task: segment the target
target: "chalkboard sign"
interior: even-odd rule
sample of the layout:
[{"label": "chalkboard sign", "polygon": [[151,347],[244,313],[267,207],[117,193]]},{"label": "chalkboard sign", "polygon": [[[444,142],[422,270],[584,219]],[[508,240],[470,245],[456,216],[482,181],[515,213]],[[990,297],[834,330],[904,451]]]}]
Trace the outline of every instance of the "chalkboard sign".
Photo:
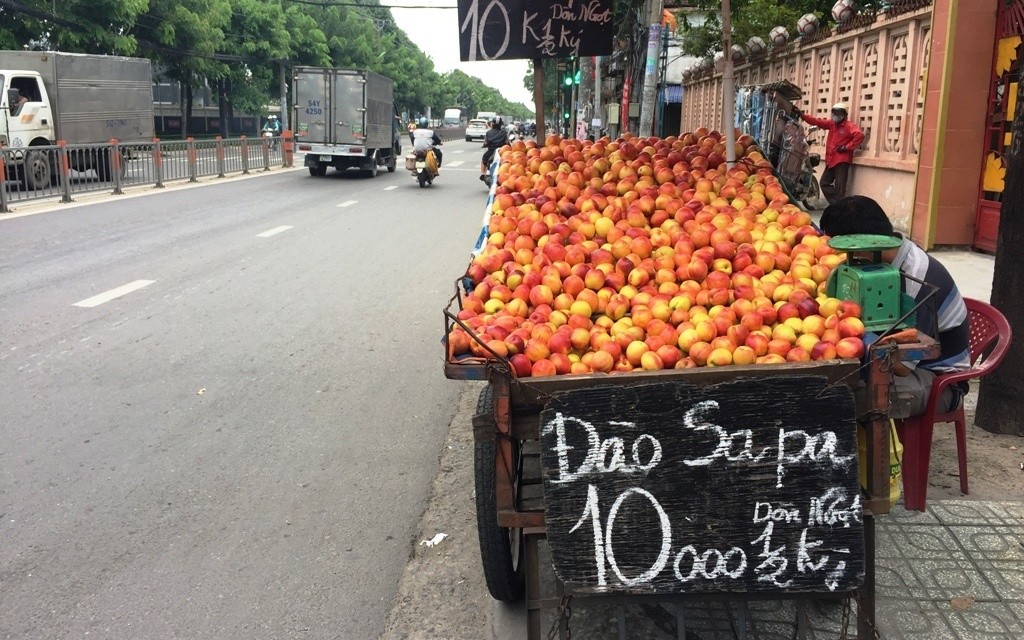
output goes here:
[{"label": "chalkboard sign", "polygon": [[458,17],[461,61],[511,59],[562,58],[572,55],[583,56],[609,55],[612,51],[613,23],[613,0],[458,0]]},{"label": "chalkboard sign", "polygon": [[860,586],[864,573],[864,544],[853,394],[848,385],[829,385],[823,376],[794,375],[746,378],[704,387],[682,382],[582,389],[556,394],[541,413],[541,454],[547,534],[556,573],[573,591],[584,593],[761,593],[844,592]]}]

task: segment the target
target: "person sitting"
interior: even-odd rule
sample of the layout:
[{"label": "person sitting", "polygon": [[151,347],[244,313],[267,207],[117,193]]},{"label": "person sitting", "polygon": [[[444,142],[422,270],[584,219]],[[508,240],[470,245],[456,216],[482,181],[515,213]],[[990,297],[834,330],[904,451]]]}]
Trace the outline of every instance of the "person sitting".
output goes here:
[{"label": "person sitting", "polygon": [[18,115],[24,105],[29,102],[28,97],[16,89],[13,90],[17,92],[17,96],[11,103],[10,107],[12,115]]},{"label": "person sitting", "polygon": [[273,114],[268,116],[267,121],[262,130],[264,133],[269,132],[273,135],[276,136],[280,135],[281,131],[281,124],[277,116]]},{"label": "person sitting", "polygon": [[490,127],[486,133],[483,145],[486,149],[482,159],[480,180],[487,182],[489,169],[491,163],[495,154],[496,150],[508,144],[508,137],[506,132],[498,120],[490,120]]},{"label": "person sitting", "polygon": [[438,167],[442,165],[442,151],[437,147],[443,143],[438,135],[431,129],[421,123],[413,132],[413,151],[415,152],[432,150]]},{"label": "person sitting", "polygon": [[[952,277],[944,266],[909,239],[894,231],[891,221],[877,202],[865,196],[849,196],[830,204],[824,211],[819,225],[824,234],[832,237],[853,234],[868,234],[892,236],[901,239],[901,247],[881,252],[881,259],[896,268],[904,275],[924,282],[937,288],[933,298],[918,308],[915,320],[919,331],[929,334],[937,329],[936,339],[940,346],[940,356],[927,361],[896,363],[890,386],[890,417],[902,419],[923,414],[926,409],[932,383],[938,374],[967,370],[970,366],[968,313],[962,297]],[[937,402],[937,412],[947,412],[957,407],[967,390],[967,385],[947,387]],[[931,291],[914,280],[903,278],[906,292],[920,304]]]}]

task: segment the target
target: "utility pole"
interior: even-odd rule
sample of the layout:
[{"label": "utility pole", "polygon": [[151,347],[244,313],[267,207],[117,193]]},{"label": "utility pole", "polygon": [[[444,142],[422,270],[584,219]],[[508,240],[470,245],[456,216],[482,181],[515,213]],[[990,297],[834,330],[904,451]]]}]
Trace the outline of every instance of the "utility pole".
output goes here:
[{"label": "utility pole", "polygon": [[650,4],[648,42],[641,103],[640,121],[637,133],[640,137],[652,135],[653,131],[657,91],[659,52],[661,41],[663,6],[663,0],[649,0]]},{"label": "utility pole", "polygon": [[734,70],[732,59],[731,42],[731,23],[730,0],[722,0],[723,53],[724,57],[723,84],[723,133],[725,137],[727,167],[732,168],[736,161],[735,150],[735,103]]},{"label": "utility pole", "polygon": [[[593,117],[601,119],[601,127],[604,128],[607,124],[602,108],[603,91],[602,60],[601,56],[595,57],[594,82],[595,89],[594,92],[594,113]],[[600,137],[600,130],[594,133],[595,137]]]},{"label": "utility pole", "polygon": [[288,109],[287,92],[286,67],[286,61],[280,61],[279,81],[281,124],[282,130],[289,130],[290,116]]}]

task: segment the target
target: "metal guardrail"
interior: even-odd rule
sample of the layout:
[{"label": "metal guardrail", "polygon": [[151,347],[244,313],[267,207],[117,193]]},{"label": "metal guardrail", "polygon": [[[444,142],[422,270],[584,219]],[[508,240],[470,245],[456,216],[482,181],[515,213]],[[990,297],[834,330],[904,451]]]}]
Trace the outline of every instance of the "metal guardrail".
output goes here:
[{"label": "metal guardrail", "polygon": [[51,146],[15,147],[0,147],[0,213],[10,212],[9,204],[39,199],[60,197],[62,202],[71,202],[75,194],[109,190],[114,194],[121,194],[124,187],[150,185],[161,188],[166,182],[184,180],[194,182],[201,177],[268,171],[273,167],[290,167],[293,161],[291,133],[286,131],[282,136],[251,138],[244,137],[230,139],[165,141],[155,139],[150,142],[117,142],[94,145],[70,145],[61,141]]}]

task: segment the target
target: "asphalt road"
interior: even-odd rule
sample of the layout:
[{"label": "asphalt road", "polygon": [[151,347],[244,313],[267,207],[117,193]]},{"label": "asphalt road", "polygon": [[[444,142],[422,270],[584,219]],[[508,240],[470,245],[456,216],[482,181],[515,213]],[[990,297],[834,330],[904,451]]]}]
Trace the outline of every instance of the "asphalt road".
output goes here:
[{"label": "asphalt road", "polygon": [[0,614],[0,638],[374,638],[381,630],[407,559],[461,387],[441,376],[442,310],[476,237],[486,195],[478,176],[479,143],[446,143],[445,167],[432,188],[421,189],[403,169],[371,179],[331,171],[326,178],[312,178],[303,170],[158,193],[0,221]]}]

